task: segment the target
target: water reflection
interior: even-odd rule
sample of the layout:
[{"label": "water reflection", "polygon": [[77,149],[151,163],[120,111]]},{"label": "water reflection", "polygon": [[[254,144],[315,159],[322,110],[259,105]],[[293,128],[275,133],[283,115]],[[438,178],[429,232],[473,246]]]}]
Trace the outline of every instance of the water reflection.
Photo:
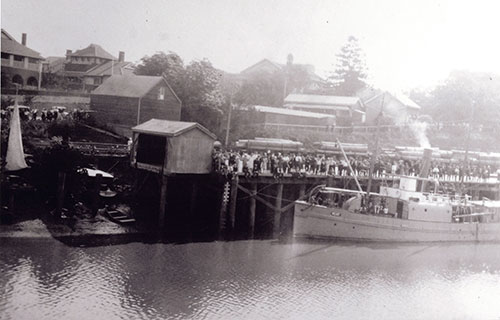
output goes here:
[{"label": "water reflection", "polygon": [[5,319],[59,319],[240,319],[285,318],[289,319],[418,318],[475,318],[479,319],[500,317],[500,307],[497,303],[500,292],[500,244],[400,245],[379,244],[298,242],[286,244],[270,241],[215,242],[176,245],[134,243],[104,247],[74,248],[48,239],[35,241],[11,240],[0,244],[0,318]]}]

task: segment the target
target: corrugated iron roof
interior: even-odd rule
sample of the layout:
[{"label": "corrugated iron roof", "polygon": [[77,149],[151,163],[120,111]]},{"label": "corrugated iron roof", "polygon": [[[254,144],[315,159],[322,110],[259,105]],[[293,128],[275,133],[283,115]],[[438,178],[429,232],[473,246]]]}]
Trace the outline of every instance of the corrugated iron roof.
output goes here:
[{"label": "corrugated iron roof", "polygon": [[112,60],[117,60],[117,58],[113,56],[102,48],[100,45],[94,44],[90,44],[89,46],[83,49],[75,51],[74,53],[69,54],[69,56],[86,57],[95,57]]},{"label": "corrugated iron roof", "polygon": [[206,134],[215,140],[216,136],[207,129],[201,125],[195,122],[188,122],[165,120],[156,119],[152,119],[147,121],[132,128],[132,131],[140,133],[159,135],[163,136],[174,137],[179,135],[194,128],[198,128]]},{"label": "corrugated iron roof", "polygon": [[333,110],[348,111],[352,109],[348,106],[331,105],[311,104],[295,103],[291,103],[284,106],[293,109],[310,109],[315,110],[319,109],[328,110]]},{"label": "corrugated iron roof", "polygon": [[342,106],[353,106],[359,103],[360,99],[357,97],[339,96],[323,95],[301,94],[289,94],[285,99],[284,103],[287,104],[299,103],[303,104],[312,105],[314,104],[319,105]]},{"label": "corrugated iron roof", "polygon": [[284,108],[280,108],[264,106],[257,105],[253,107],[259,112],[279,114],[285,115],[296,116],[307,118],[314,118],[318,119],[325,118],[335,118],[335,116],[333,115],[312,112],[296,110]]},{"label": "corrugated iron roof", "polygon": [[33,58],[38,59],[44,59],[38,52],[27,47],[16,41],[12,36],[2,29],[1,48],[1,52],[3,52],[15,55]]},{"label": "corrugated iron roof", "polygon": [[87,71],[86,75],[91,76],[99,76],[112,75],[111,72],[113,69],[113,75],[122,75],[132,73],[122,70],[131,64],[131,62],[124,62],[108,61],[106,62],[98,65],[88,71]]},{"label": "corrugated iron roof", "polygon": [[158,84],[163,81],[167,82],[160,76],[148,76],[126,75],[113,75],[91,93],[94,95],[103,95],[127,97],[138,98],[142,97],[145,95]]}]

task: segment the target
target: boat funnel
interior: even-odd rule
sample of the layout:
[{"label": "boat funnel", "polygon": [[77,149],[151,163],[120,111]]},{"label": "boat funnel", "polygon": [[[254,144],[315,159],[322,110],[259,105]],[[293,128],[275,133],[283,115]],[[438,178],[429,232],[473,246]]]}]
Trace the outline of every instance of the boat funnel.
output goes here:
[{"label": "boat funnel", "polygon": [[[422,178],[428,178],[431,168],[432,153],[432,149],[425,148],[423,154],[422,163],[420,172],[419,176]],[[426,186],[426,182],[427,181],[423,180],[420,187],[421,192],[425,192]]]},{"label": "boat funnel", "polygon": [[423,178],[427,178],[429,175],[430,169],[431,169],[432,149],[429,149],[425,148],[423,154],[422,163],[420,172],[419,176]]}]

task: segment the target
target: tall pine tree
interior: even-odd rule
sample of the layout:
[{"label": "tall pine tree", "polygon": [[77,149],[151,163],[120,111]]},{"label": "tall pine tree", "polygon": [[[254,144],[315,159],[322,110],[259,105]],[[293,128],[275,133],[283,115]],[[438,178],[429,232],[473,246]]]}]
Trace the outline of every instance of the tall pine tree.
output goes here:
[{"label": "tall pine tree", "polygon": [[328,79],[333,88],[334,93],[338,95],[349,96],[355,95],[357,91],[365,87],[366,85],[367,71],[364,54],[359,45],[357,38],[351,35],[348,39],[346,44],[341,48],[339,53],[336,56],[337,60],[335,70]]}]

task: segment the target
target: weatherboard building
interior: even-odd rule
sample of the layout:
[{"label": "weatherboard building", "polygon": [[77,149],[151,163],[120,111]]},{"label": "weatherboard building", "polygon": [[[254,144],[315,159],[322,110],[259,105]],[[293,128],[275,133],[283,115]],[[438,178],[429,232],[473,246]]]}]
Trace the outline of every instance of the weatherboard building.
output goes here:
[{"label": "weatherboard building", "polygon": [[180,120],[181,114],[181,102],[166,80],[162,77],[156,76],[114,75],[109,78],[101,85],[91,93],[90,104],[90,109],[96,112],[94,115],[97,122],[112,129],[117,133],[126,136],[131,136],[132,131],[132,127],[151,119],[172,120],[176,121]]}]

